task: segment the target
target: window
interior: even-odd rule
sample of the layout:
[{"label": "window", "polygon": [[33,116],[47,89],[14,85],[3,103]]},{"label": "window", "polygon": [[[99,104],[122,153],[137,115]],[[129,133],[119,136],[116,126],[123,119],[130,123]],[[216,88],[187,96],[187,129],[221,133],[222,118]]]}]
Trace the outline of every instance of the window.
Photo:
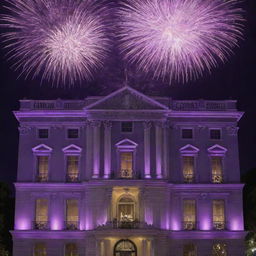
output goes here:
[{"label": "window", "polygon": [[65,256],[78,256],[78,249],[76,244],[74,243],[69,243],[65,245]]},{"label": "window", "polygon": [[210,129],[210,139],[219,140],[221,139],[221,130],[219,129]]},{"label": "window", "polygon": [[213,247],[212,256],[225,256],[229,255],[227,253],[227,248],[226,244],[222,243],[217,243],[213,245]]},{"label": "window", "polygon": [[133,132],[133,122],[122,122],[121,125],[121,130],[122,132],[126,132],[130,133]]},{"label": "window", "polygon": [[114,248],[114,256],[137,256],[137,250],[136,246],[132,241],[128,240],[121,240],[117,242]]},{"label": "window", "polygon": [[49,137],[49,130],[47,129],[38,129],[38,138],[45,139]]},{"label": "window", "polygon": [[120,152],[121,164],[121,178],[132,178],[133,176],[133,152]]},{"label": "window", "polygon": [[182,129],[182,138],[185,139],[192,139],[193,137],[193,129]]},{"label": "window", "polygon": [[70,182],[77,182],[79,177],[79,156],[67,156],[67,181]]},{"label": "window", "polygon": [[196,229],[196,204],[195,200],[183,200],[183,221],[184,223],[183,228],[186,230],[192,230]]},{"label": "window", "polygon": [[71,230],[77,230],[78,228],[79,217],[79,213],[78,200],[76,199],[67,199],[66,202],[66,229]]},{"label": "window", "polygon": [[33,254],[33,256],[47,256],[46,245],[43,243],[36,243],[34,247]]},{"label": "window", "polygon": [[44,230],[49,228],[48,221],[48,200],[46,199],[37,199],[36,201],[35,218],[35,229]]},{"label": "window", "polygon": [[213,226],[215,230],[224,230],[225,228],[225,201],[223,200],[213,200]]},{"label": "window", "polygon": [[223,172],[222,157],[220,156],[212,156],[211,158],[212,174],[212,182],[215,183],[222,183],[223,181]]},{"label": "window", "polygon": [[124,197],[120,199],[118,203],[118,220],[122,222],[131,222],[135,220],[135,204],[133,200],[129,197]]},{"label": "window", "polygon": [[197,254],[197,249],[195,245],[193,244],[185,244],[183,250],[183,256],[196,256]]},{"label": "window", "polygon": [[48,181],[48,177],[49,163],[49,156],[37,156],[37,180],[41,182],[45,182]]},{"label": "window", "polygon": [[79,130],[77,129],[68,129],[67,132],[67,137],[71,139],[74,139],[79,137]]},{"label": "window", "polygon": [[182,157],[183,161],[183,172],[184,182],[187,183],[192,183],[194,180],[194,157],[192,156],[184,156]]}]

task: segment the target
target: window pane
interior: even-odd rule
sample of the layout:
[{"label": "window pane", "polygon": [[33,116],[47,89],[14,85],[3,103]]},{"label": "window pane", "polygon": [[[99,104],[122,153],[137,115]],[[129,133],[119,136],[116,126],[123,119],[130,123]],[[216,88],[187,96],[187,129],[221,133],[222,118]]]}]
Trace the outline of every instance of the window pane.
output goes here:
[{"label": "window pane", "polygon": [[184,156],[183,159],[183,172],[184,182],[191,183],[189,182],[193,182],[194,178],[194,157],[190,156]]},{"label": "window pane", "polygon": [[221,139],[221,130],[219,129],[211,129],[210,132],[210,138],[212,139],[216,139],[217,140]]},{"label": "window pane", "polygon": [[121,131],[124,132],[132,132],[133,130],[133,122],[122,122],[121,125]]},{"label": "window pane", "polygon": [[126,178],[130,178],[132,177],[133,161],[133,153],[131,152],[121,152],[120,156],[121,158],[121,177]]},{"label": "window pane", "polygon": [[66,228],[69,229],[78,229],[79,213],[78,200],[76,199],[70,199],[66,200]]},{"label": "window pane", "polygon": [[195,229],[196,219],[196,204],[195,200],[184,200],[183,203],[183,213],[184,229],[190,230]]},{"label": "window pane", "polygon": [[78,252],[77,245],[73,243],[69,243],[65,245],[65,256],[78,256]]},{"label": "window pane", "polygon": [[46,199],[37,199],[36,202],[36,222],[47,222],[48,220],[48,200]]},{"label": "window pane", "polygon": [[78,138],[79,137],[79,133],[78,129],[68,129],[68,138]]},{"label": "window pane", "polygon": [[226,244],[222,243],[217,243],[213,245],[213,251],[212,255],[215,256],[227,256],[227,248]]},{"label": "window pane", "polygon": [[46,245],[43,243],[37,243],[36,245],[35,243],[34,249],[33,256],[46,256],[47,254],[46,249]]},{"label": "window pane", "polygon": [[77,156],[68,156],[67,159],[67,177],[68,181],[74,182],[78,180],[79,170],[79,157]]},{"label": "window pane", "polygon": [[38,166],[37,169],[38,167],[37,173],[38,171],[38,181],[47,181],[48,179],[49,160],[49,157],[47,156],[38,156],[37,159]]},{"label": "window pane", "polygon": [[38,137],[41,138],[48,138],[48,129],[39,129],[38,132]]},{"label": "window pane", "polygon": [[184,245],[183,256],[196,256],[197,254],[196,246],[193,244],[186,244]]},{"label": "window pane", "polygon": [[182,138],[187,139],[192,139],[193,137],[193,130],[191,129],[182,129]]},{"label": "window pane", "polygon": [[225,204],[224,200],[213,200],[213,224],[215,229],[219,230],[223,230],[225,227]]},{"label": "window pane", "polygon": [[213,183],[222,183],[223,181],[223,170],[222,161],[222,157],[216,156],[211,158],[212,170],[212,179]]}]

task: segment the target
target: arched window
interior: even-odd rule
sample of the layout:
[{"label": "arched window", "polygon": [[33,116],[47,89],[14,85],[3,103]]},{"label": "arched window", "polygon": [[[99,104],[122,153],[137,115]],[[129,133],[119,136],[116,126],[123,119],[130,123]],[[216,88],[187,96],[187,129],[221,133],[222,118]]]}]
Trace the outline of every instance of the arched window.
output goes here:
[{"label": "arched window", "polygon": [[78,252],[77,245],[74,243],[69,243],[65,245],[65,256],[78,256]]},{"label": "arched window", "polygon": [[114,248],[114,256],[137,256],[137,250],[136,246],[132,241],[128,240],[121,240],[117,242]]},{"label": "arched window", "polygon": [[123,222],[131,222],[135,220],[135,203],[132,198],[128,197],[123,197],[119,200],[118,205],[118,221]]},{"label": "arched window", "polygon": [[213,246],[212,256],[225,256],[229,255],[227,253],[227,245],[224,243],[215,243]]}]

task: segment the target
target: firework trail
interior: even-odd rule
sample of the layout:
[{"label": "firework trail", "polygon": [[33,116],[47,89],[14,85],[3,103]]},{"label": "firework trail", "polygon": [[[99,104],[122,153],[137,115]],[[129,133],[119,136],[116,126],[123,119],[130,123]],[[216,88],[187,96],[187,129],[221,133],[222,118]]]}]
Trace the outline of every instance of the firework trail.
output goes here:
[{"label": "firework trail", "polygon": [[220,62],[224,62],[231,53],[233,48],[238,45],[238,41],[242,36],[243,25],[242,10],[238,8],[236,0],[133,0],[122,0],[118,13],[120,30],[119,31],[119,38],[122,52],[125,59],[128,63],[137,65],[138,69],[148,74],[153,74],[153,77],[158,78],[166,79],[170,82],[175,81],[184,83],[202,76],[205,70],[210,72],[212,68],[217,66]]},{"label": "firework trail", "polygon": [[108,6],[93,0],[6,0],[6,7],[8,14],[2,16],[2,24],[9,29],[3,35],[5,41],[9,59],[14,60],[16,69],[18,69],[22,75],[35,77],[40,76],[42,81],[49,81],[58,86],[72,85],[83,80],[87,80],[91,78],[95,70],[102,66],[108,50],[109,40],[107,34],[106,18],[108,15]]}]

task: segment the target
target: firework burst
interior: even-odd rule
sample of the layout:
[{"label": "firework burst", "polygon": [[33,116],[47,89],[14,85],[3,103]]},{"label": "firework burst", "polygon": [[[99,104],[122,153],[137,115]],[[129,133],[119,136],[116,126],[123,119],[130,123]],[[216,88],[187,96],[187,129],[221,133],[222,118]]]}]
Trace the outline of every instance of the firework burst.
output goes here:
[{"label": "firework burst", "polygon": [[107,53],[109,42],[107,35],[106,17],[108,16],[108,6],[100,4],[97,0],[7,0],[6,8],[9,10],[7,15],[2,16],[2,22],[8,29],[4,36],[10,59],[15,59],[15,67],[23,73],[26,77],[30,76],[35,77],[40,76],[42,81],[52,81],[53,84],[60,85],[72,85],[85,79],[90,79],[94,71],[102,65]]},{"label": "firework burst", "polygon": [[139,69],[147,73],[151,73],[156,78],[168,79],[170,81],[187,82],[201,76],[205,70],[211,71],[212,68],[217,66],[220,61],[224,62],[237,44],[242,35],[242,27],[243,19],[241,14],[242,10],[238,8],[236,0],[132,0],[124,0],[121,4],[118,14],[120,21],[120,28],[119,36],[121,44],[121,49],[125,59],[132,64],[136,64]]}]

